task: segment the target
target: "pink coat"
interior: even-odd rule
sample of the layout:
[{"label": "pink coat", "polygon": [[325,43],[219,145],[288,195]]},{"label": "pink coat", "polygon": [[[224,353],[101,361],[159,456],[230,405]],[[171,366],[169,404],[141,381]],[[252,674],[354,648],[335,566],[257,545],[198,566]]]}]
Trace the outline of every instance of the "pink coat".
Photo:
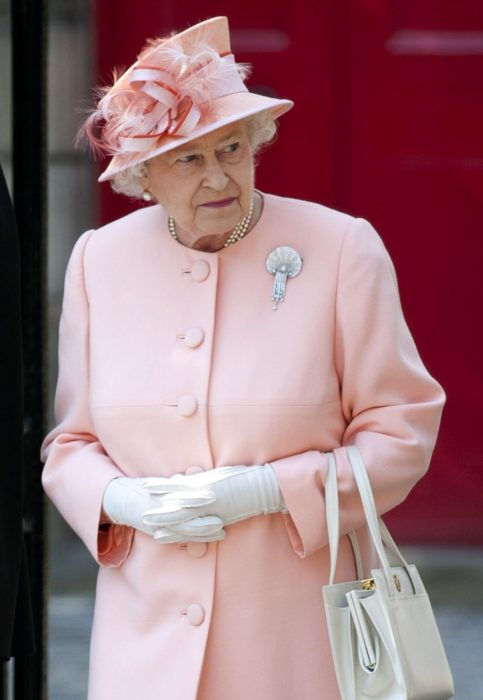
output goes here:
[{"label": "pink coat", "polygon": [[[393,267],[381,240],[368,223],[311,203],[266,195],[262,218],[245,240],[214,254],[185,248],[169,237],[165,212],[158,206],[148,207],[78,239],[67,270],[60,340],[60,371],[56,402],[57,427],[46,438],[43,449],[45,490],[100,564],[92,639],[89,700],[295,700],[335,700],[339,698],[327,639],[321,591],[329,573],[324,496],[327,451],[335,450],[341,499],[341,533],[362,526],[361,510],[343,445],[356,442],[365,459],[381,513],[400,503],[429,466],[445,394],[423,367],[402,315]],[[228,527],[225,541],[218,544],[159,545],[146,535],[118,525],[100,533],[98,527],[103,491],[115,476],[169,475],[194,469],[271,462],[276,472],[290,514],[256,517]],[[285,302],[272,311],[271,293],[274,279],[265,269],[266,256],[278,245],[292,245],[304,258],[302,273],[288,282]],[[354,576],[353,558],[346,537],[342,539],[338,578]]]}]

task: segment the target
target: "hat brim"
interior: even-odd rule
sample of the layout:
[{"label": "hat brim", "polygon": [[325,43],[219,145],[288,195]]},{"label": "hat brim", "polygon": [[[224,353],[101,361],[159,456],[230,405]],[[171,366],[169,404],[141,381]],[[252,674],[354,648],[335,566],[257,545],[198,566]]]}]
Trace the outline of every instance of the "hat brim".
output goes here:
[{"label": "hat brim", "polygon": [[294,103],[290,100],[273,98],[249,92],[239,92],[221,97],[213,101],[208,122],[199,124],[189,135],[181,137],[173,136],[163,137],[158,147],[146,153],[136,153],[128,155],[115,155],[104,172],[100,176],[98,181],[102,182],[110,179],[119,173],[126,169],[190,142],[227,125],[265,111],[271,111],[273,118],[278,118],[291,109]]}]

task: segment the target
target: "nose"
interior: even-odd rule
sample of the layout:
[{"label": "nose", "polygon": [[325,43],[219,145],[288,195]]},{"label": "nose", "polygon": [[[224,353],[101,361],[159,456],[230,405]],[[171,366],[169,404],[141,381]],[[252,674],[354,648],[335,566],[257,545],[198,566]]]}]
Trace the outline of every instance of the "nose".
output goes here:
[{"label": "nose", "polygon": [[205,163],[205,170],[203,180],[203,184],[204,186],[217,191],[221,191],[225,188],[229,181],[229,177],[225,173],[221,163],[215,157]]}]

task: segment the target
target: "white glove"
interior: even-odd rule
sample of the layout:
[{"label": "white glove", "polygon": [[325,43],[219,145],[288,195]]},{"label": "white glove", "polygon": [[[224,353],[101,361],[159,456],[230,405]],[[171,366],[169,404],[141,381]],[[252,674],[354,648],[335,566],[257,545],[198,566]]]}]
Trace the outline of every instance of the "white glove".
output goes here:
[{"label": "white glove", "polygon": [[[244,466],[224,467],[189,475],[176,475],[170,478],[148,478],[143,481],[146,493],[158,496],[160,504],[144,513],[143,521],[155,529],[154,538],[160,541],[165,541],[171,530],[183,524],[192,528],[192,532],[198,532],[198,523],[207,517],[214,516],[220,518],[224,526],[258,515],[286,511],[285,505],[276,476],[270,464],[248,467]],[[198,539],[205,539],[200,531]]]},{"label": "white glove", "polygon": [[[112,480],[106,488],[103,499],[103,509],[111,522],[132,527],[152,536],[159,530],[159,526],[147,523],[143,518],[143,514],[160,505],[160,497],[153,496],[142,487],[146,480],[141,478],[119,477]],[[223,524],[220,518],[211,516],[197,518],[193,516],[194,520],[188,523],[180,522],[164,529],[162,538],[156,538],[165,543],[196,541],[208,542],[220,540],[224,538]]]}]

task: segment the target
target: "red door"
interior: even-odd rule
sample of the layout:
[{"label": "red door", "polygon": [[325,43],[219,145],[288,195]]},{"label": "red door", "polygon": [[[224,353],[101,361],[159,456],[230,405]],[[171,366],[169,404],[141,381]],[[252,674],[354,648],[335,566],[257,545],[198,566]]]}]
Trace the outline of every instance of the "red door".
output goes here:
[{"label": "red door", "polygon": [[[278,143],[263,155],[257,178],[261,190],[318,201],[367,218],[377,226],[397,266],[404,309],[426,365],[445,387],[448,397],[439,443],[430,473],[390,518],[397,532],[408,540],[483,543],[483,518],[480,503],[483,486],[483,441],[480,434],[479,390],[483,386],[480,276],[483,248],[479,216],[483,199],[483,4],[475,0],[395,0],[306,0],[302,3],[274,0],[246,0],[238,5],[229,4],[233,48],[238,60],[254,63],[254,73],[249,83],[258,90],[294,99],[297,107],[282,119]],[[227,2],[205,0],[202,13],[198,1],[142,0],[142,12],[133,12],[133,5],[125,0],[104,0],[97,5],[99,80],[107,79],[114,65],[130,65],[146,37],[159,36],[227,11]],[[130,208],[127,201],[102,188],[102,220],[115,218]]]},{"label": "red door", "polygon": [[483,260],[481,221],[483,194],[483,3],[467,1],[361,0],[338,4],[337,31],[339,116],[338,161],[338,201],[343,208],[371,219],[383,235],[397,267],[405,312],[425,362],[447,391],[448,400],[431,474],[417,487],[407,504],[397,510],[394,518],[409,538],[422,537],[433,540],[483,542],[483,520],[481,501],[483,486],[483,447],[479,393],[483,384],[482,335],[478,309],[481,305],[481,267]]}]

